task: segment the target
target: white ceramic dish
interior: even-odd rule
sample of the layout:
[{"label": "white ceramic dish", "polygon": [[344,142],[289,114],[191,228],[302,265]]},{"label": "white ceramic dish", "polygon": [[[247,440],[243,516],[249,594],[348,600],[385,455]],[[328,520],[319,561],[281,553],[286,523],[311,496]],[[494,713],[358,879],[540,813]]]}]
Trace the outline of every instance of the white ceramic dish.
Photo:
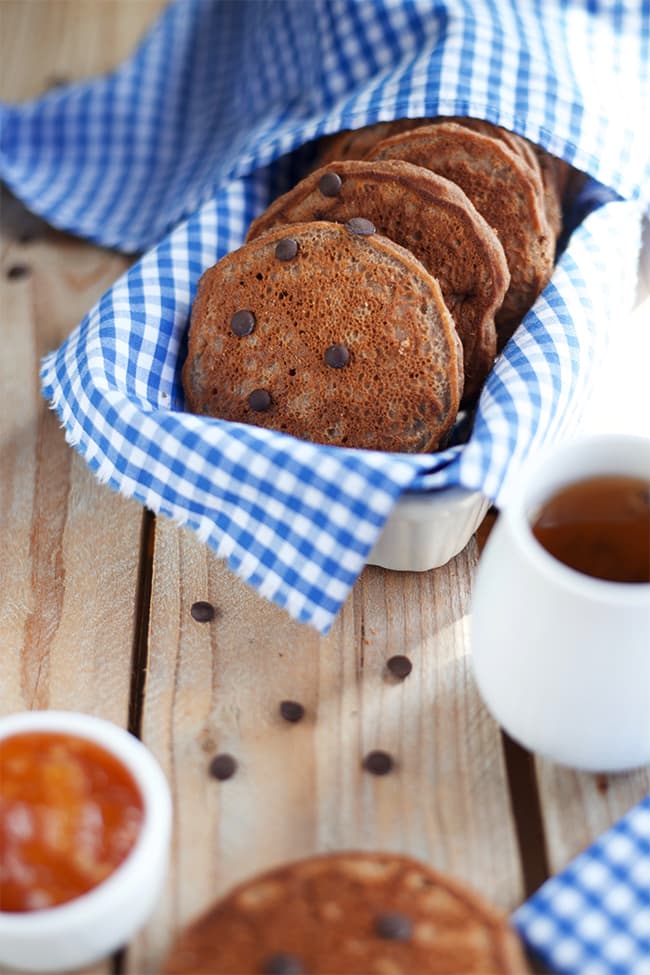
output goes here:
[{"label": "white ceramic dish", "polygon": [[531,525],[539,508],[563,486],[593,477],[616,475],[650,480],[650,438],[612,433],[582,438],[548,449],[520,474],[517,489],[512,491],[487,542],[477,569],[472,598],[472,663],[477,685],[490,712],[513,739],[553,761],[589,772],[621,772],[650,763],[650,583],[617,583],[583,574],[553,557],[535,538]]},{"label": "white ceramic dish", "polygon": [[490,506],[490,501],[480,493],[458,488],[448,488],[428,494],[405,494],[400,498],[367,560],[369,564],[400,571],[425,571],[445,564],[463,549],[484,518]]},{"label": "white ceramic dish", "polygon": [[153,756],[139,740],[111,722],[80,713],[57,711],[34,711],[20,713],[0,719],[0,738],[36,731],[62,732],[92,741],[116,757],[131,773],[140,789],[144,803],[144,820],[137,840],[129,855],[107,879],[87,893],[57,907],[27,912],[0,912],[0,963],[12,969],[47,972],[86,966],[126,944],[152,912],[162,887],[168,864],[172,817],[171,797],[166,779]]}]

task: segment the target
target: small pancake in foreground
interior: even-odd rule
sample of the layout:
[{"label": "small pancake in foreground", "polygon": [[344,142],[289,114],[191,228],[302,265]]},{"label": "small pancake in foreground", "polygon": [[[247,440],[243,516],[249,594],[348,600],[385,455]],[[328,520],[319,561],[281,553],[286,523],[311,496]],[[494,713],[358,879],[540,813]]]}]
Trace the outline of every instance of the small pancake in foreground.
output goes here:
[{"label": "small pancake in foreground", "polygon": [[503,245],[511,276],[510,286],[496,320],[501,346],[512,333],[548,282],[552,273],[555,250],[555,238],[548,223],[543,202],[544,192],[540,176],[515,152],[503,140],[484,135],[465,126],[450,121],[412,129],[379,142],[367,155],[366,159],[402,159],[430,169],[457,183],[472,201],[476,208],[496,231]]},{"label": "small pancake in foreground", "polygon": [[463,399],[466,405],[476,399],[493,364],[496,353],[496,332],[494,317],[504,298],[510,277],[504,252],[496,234],[457,185],[427,169],[397,160],[375,161],[348,160],[329,164],[313,172],[268,207],[251,225],[246,240],[251,240],[275,226],[313,220],[329,220],[344,223],[352,217],[362,214],[373,222],[378,232],[409,250],[439,282],[445,302],[454,320],[463,348],[465,379]]},{"label": "small pancake in foreground", "polygon": [[297,861],[256,877],[236,888],[184,932],[173,947],[164,970],[165,975],[403,975],[523,975],[529,970],[518,938],[505,915],[472,892],[419,861],[398,854],[344,852]]},{"label": "small pancake in foreground", "polygon": [[266,427],[321,444],[403,452],[427,452],[436,449],[456,419],[463,383],[462,346],[437,282],[410,252],[377,233],[368,221],[355,220],[345,226],[332,222],[310,222],[275,228],[224,257],[202,276],[192,311],[188,355],[183,371],[183,383],[189,411]]}]

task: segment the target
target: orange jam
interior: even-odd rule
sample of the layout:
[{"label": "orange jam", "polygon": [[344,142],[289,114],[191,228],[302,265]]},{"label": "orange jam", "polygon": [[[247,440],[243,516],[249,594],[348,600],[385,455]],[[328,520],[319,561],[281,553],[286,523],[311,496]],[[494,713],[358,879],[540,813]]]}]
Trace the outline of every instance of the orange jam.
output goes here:
[{"label": "orange jam", "polygon": [[0,910],[11,912],[39,910],[64,903],[92,889],[102,881],[124,860],[136,841],[144,815],[143,798],[129,771],[100,745],[68,734],[51,732],[19,733],[0,741]]}]

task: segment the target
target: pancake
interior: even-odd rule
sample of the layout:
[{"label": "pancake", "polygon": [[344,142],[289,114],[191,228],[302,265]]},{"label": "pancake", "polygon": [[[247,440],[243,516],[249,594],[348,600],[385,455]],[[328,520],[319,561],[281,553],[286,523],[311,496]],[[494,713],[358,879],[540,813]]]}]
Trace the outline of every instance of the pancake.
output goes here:
[{"label": "pancake", "polygon": [[321,141],[322,145],[319,157],[319,167],[333,161],[356,159],[362,159],[380,140],[429,122],[427,118],[412,119],[402,118],[390,121],[382,121],[363,126],[357,129],[343,130],[330,136],[324,137]]},{"label": "pancake", "polygon": [[520,943],[505,914],[450,878],[411,858],[392,853],[341,853],[318,856],[279,867],[241,884],[180,935],[164,966],[165,975],[325,975],[473,975],[523,975],[529,970]]},{"label": "pancake", "polygon": [[533,170],[535,182],[541,187],[540,198],[550,230],[556,241],[562,229],[561,185],[558,177],[562,168],[566,165],[526,138],[503,127],[484,120],[467,117],[450,117],[447,121],[455,122],[482,134],[502,140],[511,149]]},{"label": "pancake", "polygon": [[545,202],[547,217],[557,240],[563,230],[563,201],[572,166],[563,160],[551,154],[541,147],[530,143],[538,161],[540,167],[545,196]]},{"label": "pancake", "polygon": [[503,300],[509,281],[509,273],[503,249],[495,233],[459,187],[445,178],[419,166],[395,160],[383,161],[337,161],[316,170],[285,194],[274,201],[250,227],[247,241],[275,226],[313,220],[329,220],[344,223],[352,217],[363,216],[371,220],[379,233],[408,249],[439,282],[445,302],[452,315],[463,346],[465,378],[463,402],[465,406],[477,397],[496,356],[496,332],[494,317]]},{"label": "pancake", "polygon": [[410,252],[377,233],[369,222],[355,220],[344,226],[333,222],[317,221],[273,229],[226,256],[202,276],[192,310],[188,354],[182,378],[189,411],[270,428],[317,443],[391,451],[417,452],[435,450],[453,425],[458,409],[463,385],[462,346],[436,280]]},{"label": "pancake", "polygon": [[430,169],[457,183],[496,232],[503,246],[511,275],[510,285],[496,319],[500,345],[504,344],[550,279],[553,266],[555,242],[542,205],[543,193],[540,177],[502,140],[476,132],[464,125],[452,122],[443,122],[409,130],[381,141],[367,154],[367,159],[401,159]]},{"label": "pancake", "polygon": [[494,123],[474,117],[456,116],[435,116],[429,118],[401,119],[371,124],[355,130],[345,130],[325,138],[323,150],[319,160],[319,166],[335,160],[362,159],[383,139],[425,125],[452,122],[463,125],[481,134],[500,139],[529,165],[541,183],[541,200],[551,232],[557,241],[562,229],[562,199],[569,166],[560,159],[553,156],[526,138]]}]

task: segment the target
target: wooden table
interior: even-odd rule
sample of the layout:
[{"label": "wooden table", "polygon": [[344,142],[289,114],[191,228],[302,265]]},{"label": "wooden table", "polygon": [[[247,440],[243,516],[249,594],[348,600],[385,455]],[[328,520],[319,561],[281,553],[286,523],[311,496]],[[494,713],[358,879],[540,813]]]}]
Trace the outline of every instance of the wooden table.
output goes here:
[{"label": "wooden table", "polygon": [[[42,707],[93,712],[137,733],[159,759],[173,790],[175,824],[171,868],[165,892],[150,923],[123,952],[92,970],[105,973],[156,973],[174,932],[238,880],[288,859],[341,848],[386,849],[411,853],[469,883],[506,910],[514,907],[650,790],[650,769],[609,777],[575,773],[535,758],[504,737],[479,700],[469,665],[469,600],[480,546],[475,539],[447,566],[418,575],[366,568],[327,638],[295,623],[236,579],[192,534],[101,487],[65,439],[39,391],[37,372],[40,356],[56,347],[127,265],[126,258],[40,227],[5,228],[1,243],[0,582],[0,714]],[[164,5],[162,0],[1,0],[0,5],[0,97],[13,101],[34,95],[61,78],[74,79],[108,70],[124,58]],[[379,779],[361,770],[362,756],[375,747],[390,751],[398,761],[394,772]],[[223,783],[207,774],[210,759],[221,751],[237,757],[238,772]],[[402,683],[386,676],[386,659],[397,652],[411,656],[414,672]],[[303,722],[288,724],[277,713],[282,699],[300,700],[307,710]],[[214,622],[196,623],[189,610],[197,600],[207,600],[218,609]],[[626,326],[640,333],[650,316],[650,301],[645,297]],[[645,292],[647,297],[650,265],[645,247]]]}]

